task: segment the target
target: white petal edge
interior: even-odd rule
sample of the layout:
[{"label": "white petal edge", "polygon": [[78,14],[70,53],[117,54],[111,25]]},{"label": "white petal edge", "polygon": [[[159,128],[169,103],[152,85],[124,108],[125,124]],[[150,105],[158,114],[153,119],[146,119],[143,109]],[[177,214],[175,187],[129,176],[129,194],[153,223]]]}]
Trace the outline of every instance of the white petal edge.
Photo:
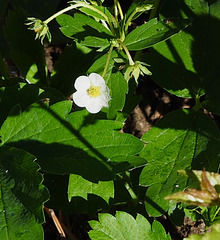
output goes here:
[{"label": "white petal edge", "polygon": [[91,84],[91,79],[90,81],[89,77],[85,76],[82,76],[78,77],[75,81],[74,86],[76,90],[83,90],[85,91],[90,88]]},{"label": "white petal edge", "polygon": [[91,98],[89,102],[88,104],[87,102],[86,108],[89,112],[94,114],[99,112],[102,108],[103,106],[102,101],[103,100],[99,97],[95,98]]},{"label": "white petal edge", "polygon": [[75,91],[77,92],[73,93],[73,100],[76,105],[80,107],[86,107],[86,106],[89,102],[91,98],[89,96],[87,93],[88,92],[80,91]]},{"label": "white petal edge", "polygon": [[94,86],[103,86],[101,85],[106,84],[105,81],[99,74],[95,73],[91,73],[89,76],[90,81],[91,81]]}]

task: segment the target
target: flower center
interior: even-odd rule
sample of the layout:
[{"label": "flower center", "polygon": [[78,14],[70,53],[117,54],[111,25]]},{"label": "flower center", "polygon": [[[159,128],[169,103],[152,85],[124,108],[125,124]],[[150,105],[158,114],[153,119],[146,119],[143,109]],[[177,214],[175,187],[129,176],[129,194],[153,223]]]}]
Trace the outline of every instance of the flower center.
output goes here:
[{"label": "flower center", "polygon": [[101,93],[100,88],[102,87],[96,86],[91,86],[87,91],[90,97],[97,97],[101,95]]}]

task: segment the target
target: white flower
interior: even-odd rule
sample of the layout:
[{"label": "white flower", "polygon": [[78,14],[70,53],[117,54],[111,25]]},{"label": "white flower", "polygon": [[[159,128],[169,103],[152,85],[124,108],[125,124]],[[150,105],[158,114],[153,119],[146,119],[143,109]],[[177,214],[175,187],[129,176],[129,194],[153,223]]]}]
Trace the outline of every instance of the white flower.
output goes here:
[{"label": "white flower", "polygon": [[95,73],[91,73],[88,77],[86,76],[81,76],[76,79],[74,86],[77,91],[73,94],[73,100],[77,106],[81,107],[85,107],[90,113],[98,113],[102,108],[103,107],[108,107],[108,103],[110,99],[109,90],[108,86],[106,85],[105,81],[100,75]]}]

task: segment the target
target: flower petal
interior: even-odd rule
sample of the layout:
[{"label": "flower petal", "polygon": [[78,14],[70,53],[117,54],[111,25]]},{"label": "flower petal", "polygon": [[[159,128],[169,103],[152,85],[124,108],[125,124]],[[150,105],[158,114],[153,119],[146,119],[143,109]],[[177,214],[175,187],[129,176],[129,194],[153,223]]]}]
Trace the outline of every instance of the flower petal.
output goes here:
[{"label": "flower petal", "polygon": [[90,113],[97,113],[101,110],[103,106],[102,103],[102,99],[99,97],[95,98],[91,98],[89,102],[87,103],[86,108]]},{"label": "flower petal", "polygon": [[89,76],[90,81],[91,81],[94,86],[100,86],[106,83],[105,82],[105,81],[99,74],[95,73],[91,73]]},{"label": "flower petal", "polygon": [[75,91],[77,92],[73,93],[73,100],[77,106],[81,107],[85,107],[89,102],[91,98],[89,96],[87,93],[88,92],[82,91]]},{"label": "flower petal", "polygon": [[76,90],[81,90],[82,92],[82,90],[86,91],[91,86],[91,82],[89,78],[90,77],[85,76],[81,76],[77,78],[75,82],[74,86]]}]

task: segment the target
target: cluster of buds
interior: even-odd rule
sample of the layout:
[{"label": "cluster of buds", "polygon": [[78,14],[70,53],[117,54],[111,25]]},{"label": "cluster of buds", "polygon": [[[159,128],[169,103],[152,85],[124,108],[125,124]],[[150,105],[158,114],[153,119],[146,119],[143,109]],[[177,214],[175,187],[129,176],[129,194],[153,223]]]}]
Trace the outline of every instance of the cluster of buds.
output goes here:
[{"label": "cluster of buds", "polygon": [[50,43],[51,41],[51,35],[49,29],[47,25],[48,24],[44,22],[39,19],[31,17],[27,19],[30,22],[26,23],[26,25],[30,25],[31,26],[27,29],[34,30],[36,34],[36,35],[35,39],[40,39],[42,44],[43,44],[43,41],[45,37],[45,35]]}]

